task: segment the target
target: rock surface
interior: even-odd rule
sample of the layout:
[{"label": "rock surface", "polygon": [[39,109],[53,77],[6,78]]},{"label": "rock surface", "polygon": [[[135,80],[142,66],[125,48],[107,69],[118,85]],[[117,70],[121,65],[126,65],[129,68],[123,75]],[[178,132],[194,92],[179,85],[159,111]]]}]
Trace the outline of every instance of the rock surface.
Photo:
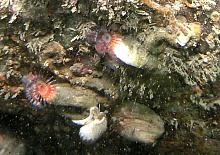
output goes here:
[{"label": "rock surface", "polygon": [[25,145],[22,141],[12,135],[8,132],[1,129],[0,130],[0,155],[24,155],[26,150]]}]

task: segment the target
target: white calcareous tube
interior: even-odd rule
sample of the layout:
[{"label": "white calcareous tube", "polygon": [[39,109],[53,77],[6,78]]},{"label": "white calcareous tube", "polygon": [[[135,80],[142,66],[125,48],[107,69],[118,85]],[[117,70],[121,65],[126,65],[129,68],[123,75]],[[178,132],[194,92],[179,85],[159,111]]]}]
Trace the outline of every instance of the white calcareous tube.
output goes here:
[{"label": "white calcareous tube", "polygon": [[83,125],[80,129],[79,134],[82,141],[87,142],[93,143],[94,142],[100,138],[104,133],[107,129],[107,120],[106,116],[104,112],[100,112],[98,108],[96,107],[91,107],[90,110],[90,114],[87,118],[80,120],[72,120],[72,122],[78,125]]}]

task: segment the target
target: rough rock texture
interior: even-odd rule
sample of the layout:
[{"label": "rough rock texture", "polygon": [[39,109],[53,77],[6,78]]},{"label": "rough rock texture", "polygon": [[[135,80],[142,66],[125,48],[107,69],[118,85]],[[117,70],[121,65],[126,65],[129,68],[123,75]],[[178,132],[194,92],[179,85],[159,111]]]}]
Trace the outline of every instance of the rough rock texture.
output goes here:
[{"label": "rough rock texture", "polygon": [[[141,154],[145,153],[172,154],[188,154],[192,152],[196,154],[219,154],[220,131],[219,106],[219,76],[220,70],[219,59],[220,35],[219,16],[220,4],[219,0],[160,0],[117,0],[111,1],[105,0],[0,0],[0,114],[2,122],[8,130],[12,129],[28,142],[30,151],[47,154],[103,154],[107,152],[118,154]],[[108,111],[107,115],[110,121],[113,114],[118,111],[122,103],[139,102],[144,109],[153,109],[160,118],[165,122],[165,133],[154,146],[149,146],[122,139],[113,124],[108,124],[108,130],[101,140],[92,146],[81,144],[78,134],[79,128],[73,125],[68,125],[70,116],[74,119],[83,118],[90,106],[100,105],[101,111]],[[119,33],[133,41],[140,43],[141,47],[136,56],[141,57],[149,54],[154,61],[149,61],[144,68],[136,68],[119,61],[110,61],[97,54],[93,43],[88,42],[88,33],[101,31],[102,29]],[[58,86],[67,83],[67,87],[60,89],[60,95],[54,103],[39,111],[34,110],[25,95],[21,80],[23,76],[31,72],[41,75],[47,79],[53,76]],[[73,105],[80,100],[80,108]],[[134,123],[135,118],[131,117],[128,121]],[[131,46],[136,44],[127,44]]]},{"label": "rough rock texture", "polygon": [[25,144],[20,140],[13,135],[8,132],[9,131],[5,131],[2,129],[0,129],[0,154],[3,155],[17,155],[15,154],[21,155],[25,154],[26,151]]}]

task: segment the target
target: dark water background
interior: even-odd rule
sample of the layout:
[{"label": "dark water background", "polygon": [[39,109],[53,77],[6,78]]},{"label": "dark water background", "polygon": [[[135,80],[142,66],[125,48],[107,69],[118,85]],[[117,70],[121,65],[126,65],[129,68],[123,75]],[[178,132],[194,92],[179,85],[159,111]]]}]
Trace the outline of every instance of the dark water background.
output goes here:
[{"label": "dark water background", "polygon": [[26,147],[26,155],[34,155],[55,154],[59,155],[67,154],[65,155],[72,154],[132,154],[155,154],[152,147],[140,143],[130,142],[114,133],[104,135],[100,140],[94,144],[85,144],[81,143],[78,134],[77,130],[80,128],[73,129],[72,127],[68,132],[60,130],[58,126],[65,126],[63,118],[56,116],[53,118],[50,117],[51,121],[47,121],[42,117],[31,119],[27,117],[17,115],[13,115],[1,113],[0,116],[0,120],[1,124],[0,127],[8,130],[11,134],[24,142]]}]

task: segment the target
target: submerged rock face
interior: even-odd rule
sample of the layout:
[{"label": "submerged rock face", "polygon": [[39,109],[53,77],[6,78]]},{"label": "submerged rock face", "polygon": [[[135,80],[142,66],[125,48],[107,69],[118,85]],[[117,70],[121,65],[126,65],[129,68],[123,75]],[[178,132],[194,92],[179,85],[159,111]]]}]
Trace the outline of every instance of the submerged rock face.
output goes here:
[{"label": "submerged rock face", "polygon": [[[114,127],[120,135],[139,145],[154,143],[164,133],[164,122],[167,126],[166,134],[161,140],[158,149],[161,155],[165,151],[169,153],[178,147],[179,153],[188,153],[193,151],[198,154],[218,154],[220,138],[219,95],[218,91],[219,83],[220,65],[219,61],[220,33],[219,18],[220,2],[216,0],[162,0],[120,0],[114,1],[97,0],[1,0],[0,7],[0,114],[7,113],[17,117],[19,113],[28,117],[34,122],[37,117],[42,127],[38,130],[45,131],[47,137],[50,133],[56,140],[58,147],[62,148],[62,154],[68,154],[63,147],[64,142],[72,154],[76,147],[68,147],[75,142],[78,149],[82,148],[77,126],[70,126],[63,119],[62,131],[56,131],[64,134],[54,134],[53,130],[46,130],[44,126],[52,121],[46,119],[44,123],[40,120],[45,118],[49,110],[53,114],[50,117],[62,116],[66,114],[77,115],[81,119],[86,110],[93,106],[100,105],[101,111],[108,110],[107,118],[113,117],[113,124],[107,124]],[[21,78],[31,72],[41,74],[47,78],[53,76],[56,81],[56,89],[57,93],[50,103],[55,106],[48,106],[44,112],[34,111],[31,107],[23,90]],[[105,54],[101,55],[96,52],[101,47],[86,41],[88,32],[100,32],[102,28],[110,32],[115,32],[122,36],[122,42],[115,45],[116,50],[115,54],[123,63],[119,61],[108,61]],[[129,146],[116,138],[107,138],[103,135],[94,145],[95,149],[89,150],[88,146],[83,154],[103,154],[108,150],[125,150],[125,152],[114,154],[132,154],[136,148]],[[162,119],[148,108],[156,109]],[[53,122],[58,130],[57,121],[62,121],[54,118]],[[91,38],[93,42],[97,43],[97,38]],[[106,130],[107,137],[113,136]],[[45,146],[46,150],[57,150],[46,148],[52,146]],[[205,147],[199,147],[202,141]],[[109,40],[106,36],[101,40]],[[66,144],[67,139],[72,142]],[[125,99],[129,101],[122,104]],[[45,154],[58,154],[49,152]],[[54,145],[49,140],[49,145]],[[32,138],[38,139],[38,135]],[[146,149],[146,145],[140,149]],[[73,119],[78,119],[75,115]]]},{"label": "submerged rock face", "polygon": [[22,141],[15,137],[11,134],[8,132],[1,129],[0,130],[0,154],[3,155],[24,155],[26,151],[25,145]]},{"label": "submerged rock face", "polygon": [[123,103],[112,116],[116,118],[117,126],[117,132],[122,136],[132,141],[135,141],[148,144],[152,144],[155,143],[158,138],[163,134],[165,130],[164,127],[164,123],[160,116],[155,113],[154,111],[147,107],[138,103],[134,103],[131,102],[127,103]]}]

